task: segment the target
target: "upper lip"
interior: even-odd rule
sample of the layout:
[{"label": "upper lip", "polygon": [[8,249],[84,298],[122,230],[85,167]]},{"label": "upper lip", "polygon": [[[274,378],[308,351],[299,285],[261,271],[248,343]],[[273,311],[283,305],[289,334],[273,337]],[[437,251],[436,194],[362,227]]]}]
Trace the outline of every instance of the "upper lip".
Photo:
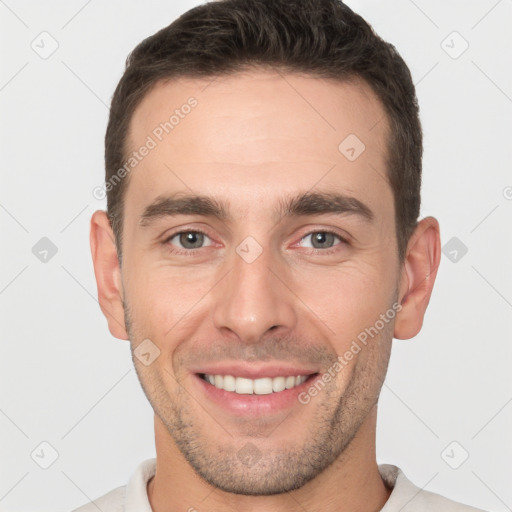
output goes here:
[{"label": "upper lip", "polygon": [[230,375],[236,377],[241,377],[251,379],[255,379],[267,377],[272,378],[282,376],[286,377],[291,376],[299,376],[315,374],[319,370],[297,366],[293,366],[284,363],[262,364],[257,365],[244,363],[220,363],[213,365],[208,365],[194,371],[194,373],[200,374],[217,375]]}]

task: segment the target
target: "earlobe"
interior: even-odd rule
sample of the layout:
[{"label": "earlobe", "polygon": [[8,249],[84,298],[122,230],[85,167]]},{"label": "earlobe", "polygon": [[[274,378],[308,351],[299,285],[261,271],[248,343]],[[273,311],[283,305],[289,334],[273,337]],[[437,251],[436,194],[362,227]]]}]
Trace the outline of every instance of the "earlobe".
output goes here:
[{"label": "earlobe", "polygon": [[114,235],[106,211],[98,210],[92,215],[90,229],[90,243],[98,294],[98,299],[101,309],[107,320],[109,329],[112,335],[119,339],[128,340],[124,318],[122,281]]},{"label": "earlobe", "polygon": [[427,217],[420,221],[410,239],[402,269],[400,288],[400,299],[402,308],[396,317],[394,337],[398,339],[409,339],[417,335],[421,329],[424,317],[431,295],[440,260],[440,235],[438,221],[432,217]]}]

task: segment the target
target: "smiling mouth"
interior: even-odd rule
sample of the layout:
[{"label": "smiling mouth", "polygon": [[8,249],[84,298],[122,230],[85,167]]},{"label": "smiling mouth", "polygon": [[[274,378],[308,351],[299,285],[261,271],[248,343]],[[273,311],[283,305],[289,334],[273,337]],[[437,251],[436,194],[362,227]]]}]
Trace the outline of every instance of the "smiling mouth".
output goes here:
[{"label": "smiling mouth", "polygon": [[202,373],[198,376],[218,389],[238,394],[253,395],[251,394],[264,395],[281,392],[301,385],[306,381],[318,375],[317,373],[307,375],[289,376],[280,376],[272,378],[268,377],[253,379],[228,375],[214,375]]}]

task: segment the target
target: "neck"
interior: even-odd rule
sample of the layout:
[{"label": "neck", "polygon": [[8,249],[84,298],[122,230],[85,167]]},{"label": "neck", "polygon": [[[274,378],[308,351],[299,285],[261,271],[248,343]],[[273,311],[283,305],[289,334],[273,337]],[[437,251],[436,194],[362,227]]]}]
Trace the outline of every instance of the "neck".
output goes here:
[{"label": "neck", "polygon": [[335,462],[312,480],[300,488],[283,494],[264,496],[250,496],[227,493],[212,486],[198,476],[190,465],[184,458],[160,419],[155,414],[155,437],[157,458],[156,473],[147,486],[148,496],[153,512],[170,512],[174,510],[198,511],[207,509],[220,511],[243,510],[247,512],[294,512],[300,510],[311,512],[342,512],[355,510],[373,512],[380,511],[388,499],[391,491],[385,486],[379,473],[375,452],[376,418],[377,409],[375,406],[361,426],[351,443]]}]

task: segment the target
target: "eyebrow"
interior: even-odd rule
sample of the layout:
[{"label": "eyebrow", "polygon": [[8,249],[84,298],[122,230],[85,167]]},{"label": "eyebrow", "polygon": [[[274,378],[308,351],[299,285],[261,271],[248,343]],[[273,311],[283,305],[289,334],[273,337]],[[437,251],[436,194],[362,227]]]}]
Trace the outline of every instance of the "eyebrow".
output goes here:
[{"label": "eyebrow", "polygon": [[[357,198],[338,193],[328,192],[306,192],[297,196],[282,198],[278,204],[278,208],[273,212],[276,218],[324,214],[355,215],[367,222],[372,222],[375,216],[371,209]],[[209,196],[201,195],[181,195],[159,196],[145,208],[139,219],[139,226],[144,227],[150,226],[157,219],[181,215],[195,215],[218,218],[223,221],[231,220],[227,205]]]},{"label": "eyebrow", "polygon": [[216,217],[224,221],[230,217],[225,206],[213,198],[207,196],[191,195],[180,195],[178,196],[158,197],[149,205],[145,208],[143,213],[139,219],[139,225],[143,227],[147,227],[160,218],[182,215],[195,215]]}]

